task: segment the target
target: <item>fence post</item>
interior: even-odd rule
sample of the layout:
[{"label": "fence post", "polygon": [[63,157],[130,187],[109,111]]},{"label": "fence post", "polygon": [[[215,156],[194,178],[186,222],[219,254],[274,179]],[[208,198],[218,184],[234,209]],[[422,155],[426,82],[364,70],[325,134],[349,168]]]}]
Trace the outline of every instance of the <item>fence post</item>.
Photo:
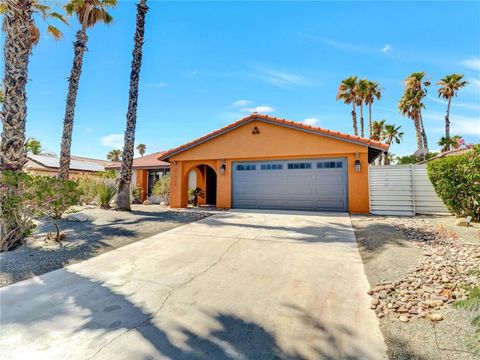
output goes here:
[{"label": "fence post", "polygon": [[416,205],[415,186],[415,181],[414,177],[415,177],[414,165],[412,163],[411,168],[411,180],[412,196],[413,214],[415,217],[416,213]]}]

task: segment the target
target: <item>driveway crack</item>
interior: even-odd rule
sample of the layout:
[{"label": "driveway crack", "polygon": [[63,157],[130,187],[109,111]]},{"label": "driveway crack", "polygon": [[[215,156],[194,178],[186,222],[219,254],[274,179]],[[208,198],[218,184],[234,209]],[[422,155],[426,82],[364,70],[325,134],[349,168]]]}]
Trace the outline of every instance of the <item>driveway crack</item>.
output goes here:
[{"label": "driveway crack", "polygon": [[184,282],[168,291],[166,296],[159,306],[152,314],[152,315],[146,318],[132,327],[119,334],[103,345],[89,358],[89,360],[93,359],[98,355],[107,347],[124,335],[138,328],[144,324],[152,320],[164,307],[169,299],[175,291],[180,289],[188,285],[201,276],[208,272],[220,263],[223,259],[237,243],[244,239],[238,239],[230,244],[222,254],[210,265],[201,271]]}]

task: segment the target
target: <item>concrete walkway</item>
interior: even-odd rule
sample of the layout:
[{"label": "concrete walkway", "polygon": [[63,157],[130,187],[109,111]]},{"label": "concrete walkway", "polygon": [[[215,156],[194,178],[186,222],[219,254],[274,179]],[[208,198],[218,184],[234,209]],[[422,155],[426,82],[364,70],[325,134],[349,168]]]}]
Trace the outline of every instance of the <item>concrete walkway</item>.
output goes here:
[{"label": "concrete walkway", "polygon": [[9,359],[282,359],[381,359],[385,357],[385,345],[367,295],[368,286],[349,218],[346,214],[234,211],[215,215],[104,254],[84,262],[0,289],[0,359]]}]

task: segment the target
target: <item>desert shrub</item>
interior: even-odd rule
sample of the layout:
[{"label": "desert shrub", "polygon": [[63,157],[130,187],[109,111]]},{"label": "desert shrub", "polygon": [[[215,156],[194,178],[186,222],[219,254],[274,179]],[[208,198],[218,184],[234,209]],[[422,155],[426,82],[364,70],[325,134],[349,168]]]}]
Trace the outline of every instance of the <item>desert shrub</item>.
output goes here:
[{"label": "desert shrub", "polygon": [[32,199],[32,178],[28,174],[21,172],[15,172],[10,170],[0,171],[0,252],[9,250],[19,244],[24,237],[30,235],[35,227],[32,218],[35,212],[35,208]]},{"label": "desert shrub", "polygon": [[100,180],[98,177],[86,175],[84,175],[78,179],[78,188],[81,190],[82,194],[80,198],[80,204],[90,204],[94,200],[97,195],[97,190]]},{"label": "desert shrub", "polygon": [[190,202],[194,205],[192,206],[197,206],[198,202],[198,197],[203,198],[207,195],[206,194],[202,189],[197,187],[198,188],[191,189],[188,191],[189,201]]},{"label": "desert shrub", "polygon": [[135,204],[139,204],[141,203],[142,193],[143,190],[141,186],[137,185],[136,184],[132,191],[133,203]]},{"label": "desert shrub", "polygon": [[464,154],[453,156],[449,156],[431,161],[427,166],[428,175],[434,187],[436,192],[452,213],[458,216],[471,216],[478,221],[480,220],[480,145],[475,145],[470,152]]},{"label": "desert shrub", "polygon": [[[475,330],[473,337],[471,346],[473,351],[480,351],[480,290],[480,286],[476,286],[469,289],[469,294],[467,298],[463,300],[457,301],[453,306],[459,309],[462,309],[473,312],[475,315],[471,323]],[[480,276],[480,271],[477,271],[474,275]]]},{"label": "desert shrub", "polygon": [[117,177],[115,171],[113,170],[103,170],[105,171],[100,171],[96,173],[96,176],[106,179],[114,179]]},{"label": "desert shrub", "polygon": [[32,179],[32,200],[37,211],[54,219],[59,219],[68,208],[74,205],[78,205],[82,194],[82,190],[78,186],[77,182],[72,180],[63,180],[56,177],[46,176],[34,176]]},{"label": "desert shrub", "polygon": [[157,196],[168,196],[170,191],[170,175],[166,175],[164,176],[163,176],[156,182],[152,188],[152,195]]},{"label": "desert shrub", "polygon": [[106,181],[105,181],[98,184],[97,189],[97,193],[99,197],[100,202],[100,206],[104,208],[110,208],[110,203],[113,199],[116,193],[116,189],[115,185]]}]

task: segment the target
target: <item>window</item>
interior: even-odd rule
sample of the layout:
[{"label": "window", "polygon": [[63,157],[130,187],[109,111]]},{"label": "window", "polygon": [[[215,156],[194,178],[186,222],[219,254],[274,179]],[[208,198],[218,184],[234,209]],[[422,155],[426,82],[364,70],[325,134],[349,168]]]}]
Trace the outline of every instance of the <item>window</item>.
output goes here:
[{"label": "window", "polygon": [[236,165],[236,170],[239,171],[252,171],[256,170],[256,165],[254,164],[240,164]]},{"label": "window", "polygon": [[283,169],[283,165],[281,164],[262,164],[261,166],[261,170],[279,170]]},{"label": "window", "polygon": [[311,169],[311,163],[288,163],[288,169]]},{"label": "window", "polygon": [[149,196],[151,196],[152,189],[154,185],[162,176],[169,175],[169,171],[170,170],[167,169],[163,170],[148,170],[148,175],[147,194]]},{"label": "window", "polygon": [[337,168],[343,168],[343,162],[339,162],[328,161],[324,162],[318,162],[317,165],[317,169]]}]

